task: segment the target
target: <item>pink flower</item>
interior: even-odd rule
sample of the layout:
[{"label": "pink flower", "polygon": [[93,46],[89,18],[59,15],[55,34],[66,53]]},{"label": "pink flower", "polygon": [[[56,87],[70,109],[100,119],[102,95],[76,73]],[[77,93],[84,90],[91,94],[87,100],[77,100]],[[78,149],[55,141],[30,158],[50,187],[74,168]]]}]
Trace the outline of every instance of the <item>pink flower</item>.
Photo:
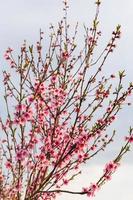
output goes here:
[{"label": "pink flower", "polygon": [[104,176],[107,181],[110,180],[111,180],[111,175],[106,175]]},{"label": "pink flower", "polygon": [[44,153],[41,153],[39,156],[40,161],[45,161],[46,159],[46,157]]},{"label": "pink flower", "polygon": [[54,83],[56,83],[57,77],[58,76],[54,75],[51,77],[51,82]]},{"label": "pink flower", "polygon": [[110,173],[108,174],[113,173],[114,173],[119,165],[120,164],[113,162],[115,161],[111,161],[107,164],[106,165],[104,171],[106,173]]},{"label": "pink flower", "polygon": [[29,103],[32,103],[34,101],[34,97],[32,96],[31,95],[28,99]]},{"label": "pink flower", "polygon": [[24,161],[27,156],[28,158],[29,152],[27,150],[23,149],[21,150],[19,150],[16,154],[16,160],[19,161]]},{"label": "pink flower", "polygon": [[8,54],[6,53],[5,52],[4,57],[6,60],[10,60],[10,58]]},{"label": "pink flower", "polygon": [[15,107],[15,108],[17,112],[21,111],[25,111],[26,107],[24,104],[20,104]]},{"label": "pink flower", "polygon": [[124,137],[126,138],[124,139],[130,143],[133,143],[133,134],[128,137]]},{"label": "pink flower", "polygon": [[17,161],[21,161],[23,157],[21,150],[20,152],[19,150],[16,154],[16,159]]},{"label": "pink flower", "polygon": [[97,184],[91,184],[89,188],[83,188],[83,190],[82,191],[87,194],[88,197],[92,197],[95,196],[95,192],[98,191],[99,187]]},{"label": "pink flower", "polygon": [[63,183],[66,185],[68,185],[69,181],[67,179],[63,179]]},{"label": "pink flower", "polygon": [[63,52],[62,55],[62,60],[64,61],[68,59],[69,57],[69,55],[67,51],[65,52]]},{"label": "pink flower", "polygon": [[14,50],[13,49],[12,50],[9,46],[8,49],[7,48],[6,53],[10,53]]},{"label": "pink flower", "polygon": [[11,169],[12,165],[10,161],[7,161],[5,164],[5,165],[7,169]]}]

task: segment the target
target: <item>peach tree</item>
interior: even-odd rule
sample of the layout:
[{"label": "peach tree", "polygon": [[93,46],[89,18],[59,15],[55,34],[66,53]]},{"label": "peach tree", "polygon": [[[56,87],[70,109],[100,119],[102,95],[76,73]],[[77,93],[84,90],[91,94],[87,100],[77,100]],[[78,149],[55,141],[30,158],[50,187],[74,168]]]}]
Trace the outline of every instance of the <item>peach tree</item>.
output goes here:
[{"label": "peach tree", "polygon": [[[96,156],[108,146],[113,140],[116,133],[114,129],[111,135],[107,133],[107,129],[116,119],[117,115],[124,105],[130,105],[127,99],[132,94],[133,86],[131,82],[125,90],[123,87],[123,79],[125,76],[125,71],[120,71],[117,75],[111,74],[107,77],[103,75],[103,68],[106,61],[116,47],[117,42],[121,35],[120,25],[119,24],[113,32],[109,41],[103,50],[95,60],[94,57],[95,50],[98,46],[98,41],[102,34],[99,28],[99,16],[100,0],[96,0],[96,12],[91,27],[89,28],[85,26],[85,37],[82,42],[83,46],[78,52],[77,47],[77,38],[78,24],[75,26],[73,36],[70,30],[70,26],[67,19],[68,2],[64,0],[64,16],[56,28],[52,24],[50,27],[51,32],[48,47],[43,49],[43,42],[47,39],[41,29],[39,41],[34,45],[29,45],[25,42],[21,47],[20,54],[16,59],[13,48],[7,48],[4,56],[9,65],[9,69],[3,71],[4,99],[6,107],[5,116],[1,116],[0,121],[0,200],[49,200],[56,199],[59,193],[66,193],[83,195],[87,195],[88,198],[94,196],[97,191],[110,179],[112,175],[117,169],[124,154],[128,152],[133,139],[132,128],[130,128],[129,133],[125,137],[124,144],[115,158],[105,165],[102,176],[95,182],[80,191],[65,190],[64,187],[81,174],[82,166],[89,165],[89,160]],[[115,90],[112,84],[116,85]]]}]

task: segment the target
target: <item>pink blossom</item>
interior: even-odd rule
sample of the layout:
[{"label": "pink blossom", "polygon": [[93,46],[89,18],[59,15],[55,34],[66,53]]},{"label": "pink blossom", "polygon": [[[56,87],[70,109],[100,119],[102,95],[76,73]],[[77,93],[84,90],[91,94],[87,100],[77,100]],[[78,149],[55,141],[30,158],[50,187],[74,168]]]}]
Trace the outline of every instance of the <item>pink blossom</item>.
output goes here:
[{"label": "pink blossom", "polygon": [[133,143],[133,133],[132,135],[124,137],[126,138],[124,139],[130,143]]},{"label": "pink blossom", "polygon": [[5,165],[7,169],[11,169],[12,167],[12,165],[10,161],[7,161],[5,164]]},{"label": "pink blossom", "polygon": [[120,164],[113,162],[115,161],[110,161],[110,162],[106,164],[104,171],[104,172],[108,174],[113,173],[114,173],[119,165]]},{"label": "pink blossom", "polygon": [[86,193],[88,197],[94,197],[97,190],[98,191],[99,190],[99,186],[96,184],[91,184],[89,188],[83,188],[83,190],[82,191]]}]

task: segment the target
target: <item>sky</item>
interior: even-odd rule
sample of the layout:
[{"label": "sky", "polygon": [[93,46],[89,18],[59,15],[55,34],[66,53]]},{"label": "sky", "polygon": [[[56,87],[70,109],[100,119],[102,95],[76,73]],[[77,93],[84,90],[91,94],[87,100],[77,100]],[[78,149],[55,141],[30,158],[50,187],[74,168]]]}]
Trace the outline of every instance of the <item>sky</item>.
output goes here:
[{"label": "sky", "polygon": [[[62,0],[0,0],[0,64],[1,68],[0,75],[3,68],[6,69],[6,65],[4,61],[3,55],[8,46],[12,47],[18,54],[20,46],[23,42],[26,39],[29,44],[34,43],[39,39],[39,29],[41,28],[47,36],[49,33],[49,25],[51,22],[56,25],[63,15],[62,8]],[[133,0],[102,0],[102,3],[100,13],[100,28],[102,32],[102,38],[100,42],[100,48],[106,44],[113,30],[117,24],[121,24],[122,28],[122,37],[115,52],[112,55],[106,64],[105,73],[114,73],[121,69],[121,70],[125,69],[127,74],[125,81],[125,86],[128,81],[132,81],[133,63],[133,54],[132,56],[133,40],[132,36],[133,34],[132,22],[133,14]],[[123,161],[123,165],[110,183],[107,184],[97,195],[93,200],[103,200],[107,199],[110,200],[115,199],[128,200],[132,200],[133,192],[131,186],[133,183],[133,152],[130,153]],[[89,167],[83,169],[84,171],[82,177],[76,183],[71,185],[72,190],[79,190],[81,183],[85,184],[89,184],[93,178],[97,178],[97,174],[101,169],[105,159],[112,158],[112,156],[121,144],[121,135],[127,132],[129,125],[132,125],[133,106],[130,109],[126,108],[122,111],[119,117],[119,121],[114,125],[117,129],[119,133],[119,137],[117,137],[118,142],[113,147],[110,147],[105,156],[103,155]],[[95,11],[94,0],[69,0],[70,4],[70,8],[68,14],[70,23],[73,27],[78,20],[79,24],[79,43],[83,43],[80,39],[84,33],[83,32],[83,26],[84,22],[88,27]],[[87,200],[87,197],[84,197],[63,195],[57,199],[60,200],[78,200],[80,199]],[[4,111],[1,107],[1,112],[4,113]],[[0,88],[0,92],[2,93],[2,88]],[[0,76],[0,84],[1,82],[1,74]],[[90,177],[87,177],[90,173]]]}]

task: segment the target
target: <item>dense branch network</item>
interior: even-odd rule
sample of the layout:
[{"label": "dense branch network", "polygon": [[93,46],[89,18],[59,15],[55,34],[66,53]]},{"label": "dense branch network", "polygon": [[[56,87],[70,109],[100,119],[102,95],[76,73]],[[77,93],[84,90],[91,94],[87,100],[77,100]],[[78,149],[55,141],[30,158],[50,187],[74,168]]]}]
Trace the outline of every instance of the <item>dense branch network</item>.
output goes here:
[{"label": "dense branch network", "polygon": [[[5,93],[4,98],[6,106],[6,119],[0,118],[1,130],[2,132],[0,138],[1,143],[0,154],[0,200],[51,200],[56,198],[58,193],[85,194],[89,197],[94,196],[95,192],[107,181],[111,179],[112,174],[116,171],[124,154],[129,151],[130,145],[133,140],[132,127],[129,131],[129,135],[126,138],[125,144],[118,155],[114,160],[107,163],[103,171],[103,174],[96,183],[92,184],[81,191],[68,191],[61,188],[68,184],[81,173],[81,166],[105,149],[113,140],[116,132],[114,130],[112,135],[106,133],[107,128],[113,123],[118,113],[125,104],[131,105],[127,101],[128,96],[132,94],[133,86],[132,82],[124,91],[123,85],[124,71],[119,72],[118,76],[112,74],[108,77],[102,76],[103,67],[108,57],[115,49],[118,38],[119,40],[121,33],[119,24],[113,32],[111,38],[106,46],[100,54],[95,60],[93,56],[98,45],[98,40],[101,34],[98,28],[99,21],[98,19],[99,9],[101,2],[96,0],[96,13],[91,28],[85,27],[85,36],[84,45],[76,57],[75,52],[77,49],[77,37],[78,23],[75,27],[73,36],[71,33],[67,18],[68,2],[64,0],[64,18],[58,23],[58,27],[50,26],[51,33],[49,41],[48,48],[43,48],[44,33],[40,30],[40,38],[36,45],[27,46],[26,40],[21,48],[21,52],[17,59],[13,54],[13,49],[8,48],[4,56],[9,64],[11,71],[3,71]],[[117,77],[117,85],[115,91],[113,88],[113,81],[115,85]]]}]

